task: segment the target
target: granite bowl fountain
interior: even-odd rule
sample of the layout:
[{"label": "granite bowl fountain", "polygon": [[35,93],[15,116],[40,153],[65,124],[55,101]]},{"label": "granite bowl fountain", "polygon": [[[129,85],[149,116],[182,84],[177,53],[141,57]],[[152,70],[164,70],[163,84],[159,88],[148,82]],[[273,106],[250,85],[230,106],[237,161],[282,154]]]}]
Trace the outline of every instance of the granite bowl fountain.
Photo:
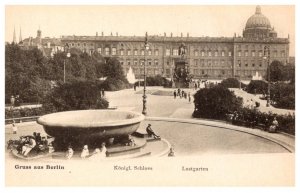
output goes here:
[{"label": "granite bowl fountain", "polygon": [[111,143],[115,140],[125,138],[137,130],[140,124],[140,122],[144,120],[144,115],[134,112],[129,111],[113,110],[79,110],[75,111],[67,111],[49,114],[41,117],[36,122],[43,126],[44,129],[47,134],[55,138],[54,143],[56,149],[65,149],[69,145],[80,148],[85,144],[96,147],[97,146],[104,142]]}]

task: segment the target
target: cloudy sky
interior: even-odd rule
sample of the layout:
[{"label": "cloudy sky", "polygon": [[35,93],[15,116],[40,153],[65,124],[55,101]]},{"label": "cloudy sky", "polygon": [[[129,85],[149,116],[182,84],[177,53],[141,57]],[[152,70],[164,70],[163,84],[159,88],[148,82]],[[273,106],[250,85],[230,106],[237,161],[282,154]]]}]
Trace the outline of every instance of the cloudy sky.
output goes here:
[{"label": "cloudy sky", "polygon": [[[188,32],[192,36],[231,37],[235,34],[241,35],[248,18],[255,13],[255,5],[242,5],[210,6],[206,5],[170,6],[132,6],[128,5],[124,6],[91,6],[93,5],[85,6],[80,5],[76,6],[36,6],[28,5],[26,6],[6,6],[5,11],[5,41],[11,42],[13,38],[13,30],[16,29],[16,35],[18,41],[20,28],[22,29],[22,35],[23,39],[30,36],[35,37],[37,29],[40,27],[43,37],[59,37],[63,35],[94,35],[102,32],[106,35],[115,34],[143,36],[146,31],[151,35],[163,35],[165,31],[169,37],[172,32],[174,36],[180,36],[181,32],[185,37]],[[290,46],[290,55],[295,56],[295,6],[265,5],[261,6],[262,12],[268,18],[280,37],[286,38],[290,34],[291,45]]]}]

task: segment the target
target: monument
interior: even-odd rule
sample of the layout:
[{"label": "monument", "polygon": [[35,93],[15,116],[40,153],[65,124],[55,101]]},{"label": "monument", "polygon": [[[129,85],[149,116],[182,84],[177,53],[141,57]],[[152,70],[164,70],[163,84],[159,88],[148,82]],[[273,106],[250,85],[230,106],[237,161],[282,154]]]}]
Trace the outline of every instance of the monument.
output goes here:
[{"label": "monument", "polygon": [[174,59],[175,68],[174,69],[173,78],[173,82],[172,87],[179,88],[189,88],[189,84],[191,81],[192,77],[189,73],[189,71],[187,59],[186,57],[187,49],[184,43],[182,43],[179,48],[179,52],[180,58]]},{"label": "monument", "polygon": [[128,81],[130,84],[134,84],[136,81],[136,79],[132,69],[131,66],[130,67],[126,75],[126,77]]}]

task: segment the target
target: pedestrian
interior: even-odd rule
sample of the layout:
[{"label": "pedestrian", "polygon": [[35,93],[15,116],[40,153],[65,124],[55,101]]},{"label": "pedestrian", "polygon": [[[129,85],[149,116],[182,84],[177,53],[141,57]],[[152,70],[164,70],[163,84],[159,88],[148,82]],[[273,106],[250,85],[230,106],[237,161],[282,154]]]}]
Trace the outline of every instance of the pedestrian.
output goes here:
[{"label": "pedestrian", "polygon": [[15,99],[13,95],[12,95],[10,100],[12,108],[13,106],[14,108],[15,103]]},{"label": "pedestrian", "polygon": [[189,91],[188,96],[189,102],[191,102],[191,95]]},{"label": "pedestrian", "polygon": [[102,96],[105,97],[105,92],[103,88],[102,87],[101,93],[102,91]]},{"label": "pedestrian", "polygon": [[156,135],[152,129],[151,127],[151,123],[150,125],[149,123],[146,129],[147,134],[151,137],[153,136],[155,139],[159,139],[161,137],[157,135]]},{"label": "pedestrian", "polygon": [[177,90],[177,95],[180,96],[181,99],[181,91],[179,87]]},{"label": "pedestrian", "polygon": [[184,95],[185,91],[183,89],[181,92],[181,96],[184,97]]},{"label": "pedestrian", "polygon": [[73,149],[71,148],[73,147],[68,147],[68,149],[66,153],[66,159],[68,159],[68,160],[72,158],[74,153]]},{"label": "pedestrian", "polygon": [[20,106],[20,100],[19,95],[16,95],[14,103],[15,106]]},{"label": "pedestrian", "polygon": [[136,84],[134,84],[134,91],[136,91]]},{"label": "pedestrian", "polygon": [[170,151],[168,155],[168,157],[174,157],[175,155],[173,147],[172,148],[171,146]]},{"label": "pedestrian", "polygon": [[81,153],[81,158],[85,159],[86,158],[90,155],[89,154],[88,145],[84,145],[83,149]]},{"label": "pedestrian", "polygon": [[18,129],[14,121],[12,124],[12,128],[13,134],[17,134]]},{"label": "pedestrian", "polygon": [[174,99],[176,99],[177,93],[176,95],[176,90],[174,90],[173,95],[174,95]]}]

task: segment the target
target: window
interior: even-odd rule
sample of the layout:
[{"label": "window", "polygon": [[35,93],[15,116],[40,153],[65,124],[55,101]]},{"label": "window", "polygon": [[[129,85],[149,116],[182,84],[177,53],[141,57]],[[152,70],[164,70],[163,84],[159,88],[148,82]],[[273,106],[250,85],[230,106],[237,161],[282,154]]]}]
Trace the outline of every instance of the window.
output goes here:
[{"label": "window", "polygon": [[124,65],[124,61],[120,61],[120,64],[123,65]]},{"label": "window", "polygon": [[145,63],[145,62],[142,58],[140,61],[140,65],[144,65]]},{"label": "window", "polygon": [[221,66],[224,67],[224,62],[225,64],[224,60],[221,60]]},{"label": "window", "polygon": [[229,57],[233,56],[232,55],[231,51],[229,51],[228,54]]},{"label": "window", "polygon": [[91,43],[90,46],[93,46],[95,44]]},{"label": "window", "polygon": [[274,55],[273,53],[274,57],[277,57],[277,51],[274,51]]},{"label": "window", "polygon": [[150,50],[148,50],[148,55],[151,56],[152,55],[152,51]]},{"label": "window", "polygon": [[123,56],[124,54],[124,50],[121,49],[120,51],[120,55]]},{"label": "window", "polygon": [[238,56],[241,57],[241,51],[238,51]]},{"label": "window", "polygon": [[105,55],[109,55],[110,50],[107,46],[105,49]]},{"label": "window", "polygon": [[80,43],[78,43],[77,45],[79,48],[80,44]]},{"label": "window", "polygon": [[255,57],[255,51],[252,51],[252,57]]},{"label": "window", "polygon": [[212,56],[211,51],[208,52],[208,53],[209,58],[210,57]]},{"label": "window", "polygon": [[248,51],[245,51],[245,56],[248,57]]},{"label": "window", "polygon": [[219,62],[218,64],[218,60],[215,60],[214,62],[214,66],[218,66]]},{"label": "window", "polygon": [[170,49],[166,49],[166,56],[170,56]]},{"label": "window", "polygon": [[215,51],[215,57],[219,56],[218,55],[218,51]]},{"label": "window", "polygon": [[116,55],[116,48],[112,48],[112,55]]},{"label": "window", "polygon": [[259,67],[262,67],[262,61],[259,61]]},{"label": "window", "polygon": [[141,55],[145,55],[145,51],[143,50],[141,50]]},{"label": "window", "polygon": [[198,50],[195,50],[194,53],[195,56],[198,56],[199,52],[198,54]]},{"label": "window", "polygon": [[74,46],[74,43],[70,44],[73,46]]},{"label": "window", "polygon": [[283,50],[281,53],[281,57],[285,57],[285,52]]},{"label": "window", "polygon": [[170,65],[170,63],[171,62],[167,61],[167,65]]},{"label": "window", "polygon": [[197,66],[198,64],[198,60],[196,58],[194,61],[194,65]]},{"label": "window", "polygon": [[131,55],[131,50],[127,50],[127,55]]},{"label": "window", "polygon": [[82,44],[85,46],[86,46],[86,43]]},{"label": "window", "polygon": [[157,67],[158,65],[158,60],[154,60],[154,63]]},{"label": "window", "polygon": [[238,66],[241,67],[241,62],[242,61],[238,60]]},{"label": "window", "polygon": [[155,52],[155,56],[158,56],[159,54],[159,52],[156,48]]},{"label": "window", "polygon": [[101,48],[97,48],[97,51],[100,55],[102,51],[102,49]]},{"label": "window", "polygon": [[259,57],[262,57],[262,51],[259,51]]},{"label": "window", "polygon": [[255,67],[255,63],[252,63],[252,67]]},{"label": "window", "polygon": [[248,67],[248,63],[247,64],[246,62],[245,67]]},{"label": "window", "polygon": [[201,72],[203,76],[205,73],[205,71],[203,70]]},{"label": "window", "polygon": [[127,65],[131,65],[131,64],[130,60],[127,60]]},{"label": "window", "polygon": [[150,60],[148,60],[148,64],[149,66],[152,65],[152,61]]},{"label": "window", "polygon": [[201,60],[200,61],[201,66],[204,66],[204,60],[203,59]]},{"label": "window", "polygon": [[225,56],[225,52],[223,50],[221,53],[222,58],[223,57]]},{"label": "window", "polygon": [[178,49],[173,49],[173,55],[176,56],[178,55]]},{"label": "window", "polygon": [[203,57],[205,56],[205,52],[203,50],[201,53],[202,58]]},{"label": "window", "polygon": [[138,50],[134,50],[134,55],[138,55]]},{"label": "window", "polygon": [[135,66],[138,65],[138,61],[136,60],[134,60],[134,64]]}]

